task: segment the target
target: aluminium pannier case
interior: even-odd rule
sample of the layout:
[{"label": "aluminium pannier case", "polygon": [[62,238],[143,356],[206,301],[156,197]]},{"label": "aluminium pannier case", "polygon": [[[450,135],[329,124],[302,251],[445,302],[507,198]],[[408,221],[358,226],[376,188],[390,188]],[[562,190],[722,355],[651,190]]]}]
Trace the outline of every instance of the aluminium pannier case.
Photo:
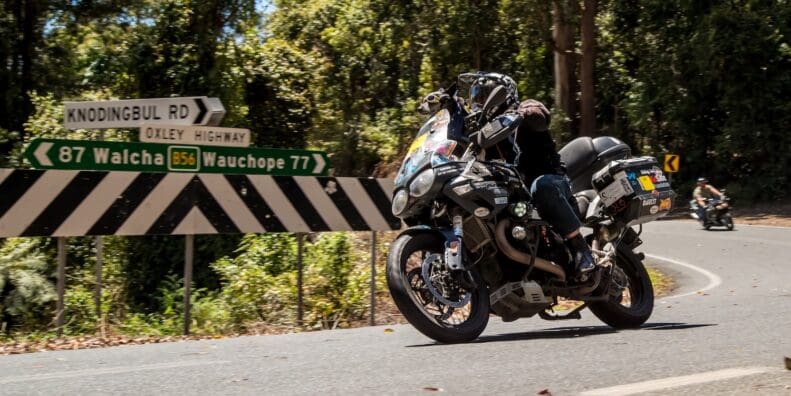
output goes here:
[{"label": "aluminium pannier case", "polygon": [[629,226],[652,221],[665,215],[670,211],[675,194],[655,158],[651,157],[641,157],[629,159],[612,161],[604,168],[594,174],[592,179],[592,183],[604,205],[606,213]]}]

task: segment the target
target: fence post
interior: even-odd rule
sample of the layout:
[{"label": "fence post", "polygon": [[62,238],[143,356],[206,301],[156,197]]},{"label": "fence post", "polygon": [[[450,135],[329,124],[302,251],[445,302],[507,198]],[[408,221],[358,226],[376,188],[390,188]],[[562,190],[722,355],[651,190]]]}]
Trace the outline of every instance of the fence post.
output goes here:
[{"label": "fence post", "polygon": [[64,318],[65,314],[64,310],[65,302],[64,304],[65,294],[65,277],[66,255],[66,241],[65,237],[57,237],[57,257],[58,261],[57,268],[57,292],[56,315],[57,336],[61,337],[63,332]]},{"label": "fence post", "polygon": [[94,301],[97,318],[101,319],[102,311],[101,307],[102,287],[103,252],[103,239],[100,235],[95,238],[96,257],[95,270],[95,280]]},{"label": "fence post", "polygon": [[185,252],[184,275],[184,298],[183,302],[184,316],[184,326],[183,335],[190,335],[191,313],[190,315],[191,307],[191,285],[193,265],[194,243],[194,235],[185,235]]},{"label": "fence post", "polygon": [[369,325],[374,326],[375,324],[375,304],[376,282],[376,242],[376,232],[372,230],[371,235],[371,244],[370,248],[371,262],[371,269],[370,292],[370,310]]},{"label": "fence post", "polygon": [[[95,311],[98,319],[101,321],[102,310],[101,309],[102,284],[103,256],[103,236],[96,236],[95,239],[96,254],[95,271],[95,286],[94,295]],[[97,140],[102,141],[104,140],[104,131],[99,129]]]},{"label": "fence post", "polygon": [[304,238],[304,233],[296,233],[298,251],[297,254],[297,325],[302,327],[303,323],[304,308],[303,303],[303,260]]}]

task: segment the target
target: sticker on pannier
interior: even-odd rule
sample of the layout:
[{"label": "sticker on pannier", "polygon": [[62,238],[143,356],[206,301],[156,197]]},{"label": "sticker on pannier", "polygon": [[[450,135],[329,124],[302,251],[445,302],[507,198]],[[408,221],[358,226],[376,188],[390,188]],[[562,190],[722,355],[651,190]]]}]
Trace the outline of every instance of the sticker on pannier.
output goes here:
[{"label": "sticker on pannier", "polygon": [[621,171],[613,176],[613,182],[609,184],[606,188],[599,192],[599,196],[604,203],[605,207],[609,207],[619,199],[625,196],[631,195],[635,192],[629,183],[625,172]]}]

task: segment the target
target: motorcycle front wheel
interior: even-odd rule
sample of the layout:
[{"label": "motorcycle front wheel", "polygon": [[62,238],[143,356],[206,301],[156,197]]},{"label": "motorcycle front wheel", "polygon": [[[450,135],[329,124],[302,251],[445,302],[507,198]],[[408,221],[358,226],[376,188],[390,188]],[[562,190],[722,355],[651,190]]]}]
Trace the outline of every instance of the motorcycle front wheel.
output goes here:
[{"label": "motorcycle front wheel", "polygon": [[444,264],[444,240],[434,233],[401,234],[392,245],[387,260],[386,276],[389,290],[397,307],[411,325],[428,337],[443,343],[459,343],[474,340],[482,333],[488,323],[489,313],[489,297],[487,289],[478,275],[473,271],[472,275],[478,287],[470,291],[454,280]]},{"label": "motorcycle front wheel", "polygon": [[648,274],[641,260],[629,248],[619,248],[616,257],[616,264],[623,272],[628,280],[628,285],[619,295],[613,296],[607,301],[593,302],[589,304],[590,310],[601,320],[608,325],[616,329],[637,328],[647,321],[652,313],[654,304],[654,291]]},{"label": "motorcycle front wheel", "polygon": [[734,223],[732,217],[730,213],[726,213],[723,217],[723,221],[726,227],[729,231],[734,229]]}]

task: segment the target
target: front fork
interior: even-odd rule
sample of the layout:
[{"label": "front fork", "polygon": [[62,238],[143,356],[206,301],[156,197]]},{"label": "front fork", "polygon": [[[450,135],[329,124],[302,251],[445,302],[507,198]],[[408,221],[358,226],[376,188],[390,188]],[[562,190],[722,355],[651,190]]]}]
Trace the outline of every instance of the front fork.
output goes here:
[{"label": "front fork", "polygon": [[472,289],[476,288],[477,284],[469,269],[465,264],[465,257],[463,243],[463,216],[458,213],[454,213],[452,217],[452,228],[451,232],[443,231],[446,237],[445,246],[445,261],[449,268],[452,276],[455,280],[461,283],[465,288]]}]

